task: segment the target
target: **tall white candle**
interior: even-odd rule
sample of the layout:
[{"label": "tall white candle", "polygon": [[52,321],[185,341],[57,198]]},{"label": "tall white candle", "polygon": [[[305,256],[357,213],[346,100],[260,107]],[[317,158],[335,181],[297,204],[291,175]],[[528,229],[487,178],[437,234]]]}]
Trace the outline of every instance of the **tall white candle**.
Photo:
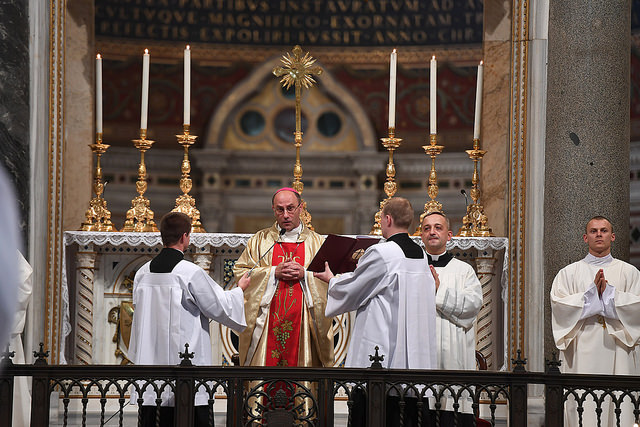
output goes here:
[{"label": "tall white candle", "polygon": [[477,77],[477,85],[476,92],[475,109],[474,130],[473,137],[475,139],[479,139],[480,135],[481,117],[482,102],[483,80],[483,62],[482,60],[478,66]]},{"label": "tall white candle", "polygon": [[143,57],[142,85],[141,119],[140,124],[140,129],[147,129],[148,102],[149,84],[149,52],[146,48]]},{"label": "tall white candle", "polygon": [[396,86],[397,64],[397,53],[395,48],[391,53],[390,60],[390,72],[389,95],[389,107],[388,128],[395,128],[395,117],[396,95]]},{"label": "tall white candle", "polygon": [[184,109],[183,123],[186,125],[190,125],[190,72],[191,66],[190,51],[190,47],[188,44],[184,50]]},{"label": "tall white candle", "polygon": [[96,59],[96,107],[95,111],[96,117],[96,133],[103,133],[103,113],[102,90],[102,58],[100,54],[97,54]]},{"label": "tall white candle", "polygon": [[437,134],[436,123],[436,115],[437,105],[436,100],[437,78],[436,80],[437,72],[437,62],[434,55],[430,62],[430,134]]}]

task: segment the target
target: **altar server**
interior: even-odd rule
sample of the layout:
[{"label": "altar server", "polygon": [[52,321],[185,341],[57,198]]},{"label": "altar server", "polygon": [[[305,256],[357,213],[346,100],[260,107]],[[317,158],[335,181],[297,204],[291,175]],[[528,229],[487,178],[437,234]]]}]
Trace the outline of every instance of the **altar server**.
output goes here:
[{"label": "altar server", "polygon": [[314,278],[313,274],[306,270],[324,241],[323,237],[305,226],[301,220],[301,213],[304,209],[300,195],[294,188],[281,188],[272,196],[272,207],[276,222],[269,228],[258,231],[250,238],[244,251],[235,264],[234,271],[236,279],[250,271],[250,284],[244,295],[247,327],[239,338],[239,356],[241,365],[262,366],[332,367],[334,362],[334,350],[331,319],[324,316],[328,284]]},{"label": "altar server", "polygon": [[[597,216],[588,221],[583,238],[588,247],[588,254],[581,260],[571,264],[559,271],[553,282],[550,295],[551,300],[553,336],[562,361],[561,370],[566,373],[630,375],[640,375],[640,350],[638,345],[640,337],[640,272],[633,266],[611,256],[611,246],[615,238],[612,225],[605,217]],[[574,401],[568,402],[565,413],[565,426],[578,426],[578,417]],[[601,425],[615,425],[614,405],[605,401],[602,414]],[[583,415],[583,425],[596,425],[595,405],[589,403]],[[623,405],[621,425],[633,425],[633,410]]]},{"label": "altar server", "polygon": [[[129,351],[129,357],[137,365],[176,365],[180,363],[179,353],[184,351],[185,343],[189,343],[189,351],[194,353],[193,364],[201,366],[212,364],[211,345],[209,333],[209,318],[239,332],[246,328],[243,303],[243,292],[250,282],[246,275],[239,280],[237,288],[225,291],[199,266],[183,259],[190,242],[191,219],[187,215],[173,211],[162,218],[160,228],[164,248],[155,258],[142,266],[135,275],[133,293],[134,312]],[[208,425],[208,395],[202,386],[195,396],[195,425]],[[144,401],[141,411],[144,426],[155,426],[155,393],[150,386],[143,394]],[[161,425],[173,425],[174,394],[165,390],[162,394]],[[132,403],[137,403],[137,394],[132,390]]]},{"label": "altar server", "polygon": [[[14,351],[15,355],[12,360],[15,364],[26,364],[25,351],[22,339],[27,316],[27,310],[31,300],[33,291],[32,269],[30,265],[21,253],[17,250],[17,263],[19,270],[19,281],[17,310],[14,317],[13,328],[9,345],[10,351]],[[30,424],[31,395],[29,377],[14,377],[14,383],[13,406],[13,425],[25,426]]]},{"label": "altar server", "polygon": [[[435,291],[435,283],[424,251],[407,234],[413,218],[413,210],[408,200],[397,197],[387,200],[382,210],[380,223],[383,237],[388,240],[369,247],[359,261],[355,271],[334,277],[327,264],[324,272],[315,273],[316,277],[329,282],[326,316],[330,317],[357,309],[354,329],[347,354],[345,367],[367,367],[371,365],[370,355],[374,354],[376,345],[384,359],[382,363],[384,368],[413,369],[431,369],[437,367]],[[395,425],[399,417],[397,399],[387,398],[387,425]],[[358,422],[367,425],[363,414],[354,409]],[[405,424],[416,418],[417,412],[405,414]],[[407,405],[409,412],[414,410],[415,402]]]},{"label": "altar server", "polygon": [[3,244],[0,250],[0,269],[2,276],[0,280],[0,314],[0,351],[4,351],[9,341],[10,335],[17,306],[16,297],[19,286],[19,266],[17,253],[21,245],[17,200],[10,180],[3,167],[0,164],[0,233],[3,239]]},{"label": "altar server", "polygon": [[[445,370],[476,370],[476,332],[474,324],[482,305],[482,287],[471,265],[455,258],[446,251],[446,244],[452,237],[449,220],[442,212],[433,212],[424,216],[421,226],[421,238],[425,246],[430,266],[436,285],[436,332],[438,352],[438,368]],[[460,404],[458,426],[475,426],[472,405],[472,400],[467,392],[458,403]],[[443,411],[440,418],[441,426],[453,425],[453,409],[454,399],[450,397],[441,401]]]}]

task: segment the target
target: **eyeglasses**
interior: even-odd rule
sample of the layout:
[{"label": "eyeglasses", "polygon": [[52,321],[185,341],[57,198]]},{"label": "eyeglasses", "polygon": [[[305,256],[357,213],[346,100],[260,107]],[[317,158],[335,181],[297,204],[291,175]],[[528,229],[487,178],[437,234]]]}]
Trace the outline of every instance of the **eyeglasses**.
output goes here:
[{"label": "eyeglasses", "polygon": [[280,206],[273,208],[274,212],[278,215],[283,215],[285,211],[290,214],[291,214],[300,207],[301,203],[297,204],[299,205],[293,206],[288,206],[284,208]]}]

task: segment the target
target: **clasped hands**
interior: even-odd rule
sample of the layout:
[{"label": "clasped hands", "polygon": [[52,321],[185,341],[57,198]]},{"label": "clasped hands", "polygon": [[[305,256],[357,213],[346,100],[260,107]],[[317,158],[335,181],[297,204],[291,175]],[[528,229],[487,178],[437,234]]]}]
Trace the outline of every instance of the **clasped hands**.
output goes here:
[{"label": "clasped hands", "polygon": [[296,261],[288,259],[284,261],[277,265],[275,271],[275,275],[276,279],[286,281],[297,281],[301,280],[304,276],[304,267]]},{"label": "clasped hands", "polygon": [[594,282],[596,286],[598,293],[599,297],[602,298],[602,295],[606,288],[607,284],[607,282],[604,276],[604,274],[603,269],[599,269],[595,277]]}]

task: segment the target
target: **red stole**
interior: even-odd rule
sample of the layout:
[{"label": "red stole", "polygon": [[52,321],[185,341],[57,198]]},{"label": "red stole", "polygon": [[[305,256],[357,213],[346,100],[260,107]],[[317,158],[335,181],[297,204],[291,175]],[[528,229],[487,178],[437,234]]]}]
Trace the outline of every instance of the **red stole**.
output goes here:
[{"label": "red stole", "polygon": [[[297,366],[298,360],[300,329],[303,305],[303,295],[300,282],[293,282],[279,281],[270,306],[269,323],[265,366]],[[295,261],[304,266],[305,260],[304,242],[300,243],[279,243],[274,246],[272,261],[272,266],[276,266],[287,259]]]}]

